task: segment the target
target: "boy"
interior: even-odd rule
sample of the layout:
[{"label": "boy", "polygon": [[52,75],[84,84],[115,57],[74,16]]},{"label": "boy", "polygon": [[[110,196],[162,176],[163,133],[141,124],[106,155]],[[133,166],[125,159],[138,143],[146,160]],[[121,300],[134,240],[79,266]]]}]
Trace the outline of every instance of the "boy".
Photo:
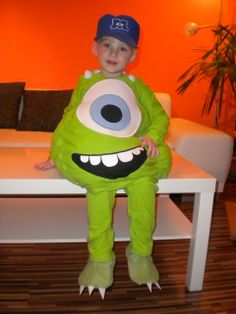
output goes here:
[{"label": "boy", "polygon": [[56,166],[65,177],[77,184],[86,187],[87,191],[88,223],[89,222],[88,238],[89,260],[79,278],[80,294],[87,286],[91,295],[94,288],[98,288],[103,299],[107,288],[112,285],[115,262],[115,256],[113,251],[114,233],[112,226],[112,211],[114,203],[115,194],[118,189],[124,189],[128,196],[128,213],[130,224],[130,243],[126,251],[130,279],[139,285],[146,284],[151,292],[153,282],[158,286],[159,274],[151,258],[153,243],[152,237],[156,220],[155,216],[156,206],[155,199],[157,188],[156,184],[157,180],[168,175],[171,165],[170,151],[164,141],[168,126],[168,118],[152,91],[139,79],[124,72],[127,65],[136,59],[140,26],[132,17],[125,15],[115,16],[108,14],[99,19],[93,52],[97,57],[101,70],[92,72],[88,71],[80,79],[62,119],[54,133],[49,161],[37,163],[36,168],[44,170]]}]

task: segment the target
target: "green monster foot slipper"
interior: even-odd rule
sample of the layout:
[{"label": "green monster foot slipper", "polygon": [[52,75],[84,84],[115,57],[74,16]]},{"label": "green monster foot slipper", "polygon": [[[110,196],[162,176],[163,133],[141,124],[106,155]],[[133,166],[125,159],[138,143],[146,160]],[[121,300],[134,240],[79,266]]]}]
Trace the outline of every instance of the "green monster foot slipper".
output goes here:
[{"label": "green monster foot slipper", "polygon": [[91,295],[95,287],[96,288],[98,289],[103,300],[105,296],[106,288],[107,288],[111,286],[113,282],[113,272],[115,264],[115,258],[114,260],[105,262],[94,262],[89,260],[81,273],[79,277],[80,292],[80,296],[82,294],[85,287],[88,287],[89,295]]},{"label": "green monster foot slipper", "polygon": [[126,254],[128,262],[128,268],[130,279],[134,282],[139,285],[145,284],[147,285],[150,292],[152,292],[152,284],[154,284],[160,289],[161,289],[160,285],[158,283],[159,278],[159,274],[152,260],[152,256],[140,256],[130,253],[127,248],[126,253]]}]

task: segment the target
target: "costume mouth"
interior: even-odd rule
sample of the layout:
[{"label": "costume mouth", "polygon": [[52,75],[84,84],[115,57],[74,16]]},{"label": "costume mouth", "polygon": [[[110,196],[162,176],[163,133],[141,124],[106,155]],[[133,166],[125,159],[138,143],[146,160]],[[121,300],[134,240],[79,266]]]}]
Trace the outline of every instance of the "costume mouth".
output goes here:
[{"label": "costume mouth", "polygon": [[97,176],[110,179],[114,179],[128,176],[131,173],[140,168],[147,158],[146,151],[143,147],[138,146],[129,150],[122,151],[110,154],[92,155],[87,155],[75,153],[72,154],[72,159],[76,164],[78,166],[82,169]]}]

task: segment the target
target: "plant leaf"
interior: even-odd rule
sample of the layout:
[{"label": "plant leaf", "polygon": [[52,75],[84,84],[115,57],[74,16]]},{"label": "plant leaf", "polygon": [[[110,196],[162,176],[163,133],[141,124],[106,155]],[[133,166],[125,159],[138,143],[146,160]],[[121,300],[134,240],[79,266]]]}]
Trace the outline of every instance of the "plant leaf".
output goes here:
[{"label": "plant leaf", "polygon": [[206,78],[210,78],[210,81],[206,97],[205,98],[202,109],[202,114],[209,114],[215,105],[215,118],[217,123],[222,110],[224,98],[223,100],[223,96],[226,88],[230,88],[233,94],[233,96],[236,100],[236,63],[235,65],[236,57],[236,24],[230,25],[224,25],[220,24],[211,28],[213,36],[213,43],[212,47],[208,49],[204,48],[195,48],[194,50],[201,53],[197,60],[178,78],[177,82],[182,83],[176,88],[177,93],[182,94],[196,81]]}]

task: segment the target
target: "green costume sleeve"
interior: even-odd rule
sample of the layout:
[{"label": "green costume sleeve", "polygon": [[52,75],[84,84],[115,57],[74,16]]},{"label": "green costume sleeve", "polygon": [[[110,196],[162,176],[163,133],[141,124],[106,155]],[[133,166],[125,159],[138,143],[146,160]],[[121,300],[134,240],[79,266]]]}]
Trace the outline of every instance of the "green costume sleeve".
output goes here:
[{"label": "green costume sleeve", "polygon": [[139,101],[140,105],[144,110],[146,114],[144,117],[141,127],[139,130],[138,135],[145,135],[153,139],[157,145],[161,145],[164,141],[168,128],[169,122],[169,118],[159,102],[156,98],[154,93],[150,89],[140,78],[136,78],[135,83],[136,81],[136,87]]}]

